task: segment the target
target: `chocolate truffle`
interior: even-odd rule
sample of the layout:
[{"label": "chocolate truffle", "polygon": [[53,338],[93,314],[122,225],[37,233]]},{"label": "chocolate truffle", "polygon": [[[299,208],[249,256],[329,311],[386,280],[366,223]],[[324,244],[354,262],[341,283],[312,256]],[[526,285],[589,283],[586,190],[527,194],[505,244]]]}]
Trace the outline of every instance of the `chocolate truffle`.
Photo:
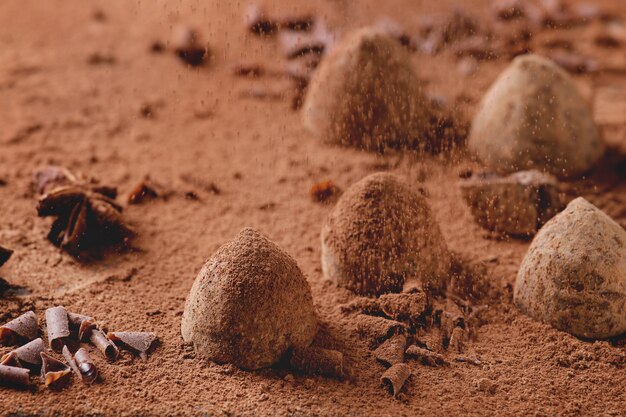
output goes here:
[{"label": "chocolate truffle", "polygon": [[598,208],[579,197],[571,202],[565,210],[546,223],[535,237],[519,269],[514,292],[514,299],[519,308],[531,317],[582,338],[608,338],[626,332],[626,315],[623,310],[626,303],[626,231]]},{"label": "chocolate truffle", "polygon": [[349,35],[322,61],[311,82],[303,108],[303,123],[308,130],[321,139],[327,142],[371,150],[382,150],[389,148],[419,147],[429,123],[430,111],[420,83],[413,70],[408,55],[395,39],[374,28],[363,28]]},{"label": "chocolate truffle", "polygon": [[588,106],[578,91],[573,81],[566,72],[550,60],[534,55],[525,55],[516,58],[494,83],[484,97],[472,125],[467,146],[486,164],[503,174],[526,169],[536,169],[551,173],[561,178],[580,176],[591,169],[604,153],[604,147]]},{"label": "chocolate truffle", "polygon": [[359,294],[380,294],[400,291],[407,280],[419,280],[426,288],[437,289],[443,287],[451,262],[451,257],[441,232],[425,198],[413,190],[396,175],[387,173],[375,173],[351,186],[340,199],[326,220],[321,233],[322,268],[324,275],[339,286],[347,288]]},{"label": "chocolate truffle", "polygon": [[206,263],[196,278],[186,302],[181,328],[183,340],[194,343],[195,351],[201,356],[218,363],[231,363],[245,369],[252,370],[270,366],[278,362],[289,349],[309,346],[317,332],[317,319],[314,309],[309,284],[294,260],[274,243],[253,229],[245,228],[231,241],[222,246]]}]

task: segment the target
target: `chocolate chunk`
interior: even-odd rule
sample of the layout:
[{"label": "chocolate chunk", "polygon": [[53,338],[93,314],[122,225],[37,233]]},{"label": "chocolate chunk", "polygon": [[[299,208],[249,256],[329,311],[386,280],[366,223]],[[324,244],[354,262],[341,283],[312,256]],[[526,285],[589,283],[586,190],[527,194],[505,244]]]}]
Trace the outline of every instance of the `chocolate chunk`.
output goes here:
[{"label": "chocolate chunk", "polygon": [[19,343],[24,343],[33,340],[38,337],[39,329],[37,318],[33,311],[29,311],[14,319],[0,327],[0,344],[7,346]]},{"label": "chocolate chunk", "polygon": [[292,353],[290,360],[290,364],[293,369],[307,374],[316,375],[321,375],[334,378],[342,378],[345,376],[343,355],[340,351],[311,347],[306,348],[295,348]]},{"label": "chocolate chunk", "polygon": [[564,208],[557,181],[554,177],[534,170],[518,172],[504,177],[493,174],[479,174],[461,182],[461,190],[463,196],[470,208],[475,221],[484,228],[499,233],[515,236],[533,236],[541,226]]},{"label": "chocolate chunk", "polygon": [[410,345],[406,351],[406,355],[414,357],[419,360],[425,365],[432,366],[434,367],[443,365],[446,363],[444,357],[437,353],[424,348],[422,348],[416,345]]},{"label": "chocolate chunk", "polygon": [[0,385],[2,385],[11,388],[24,388],[30,386],[29,371],[30,370],[26,369],[17,367],[2,365],[0,365]]},{"label": "chocolate chunk", "polygon": [[43,352],[40,353],[42,363],[41,374],[42,380],[46,387],[55,390],[59,390],[65,387],[69,382],[71,374],[71,368],[66,364]]},{"label": "chocolate chunk", "polygon": [[10,355],[16,355],[21,365],[33,369],[38,368],[41,363],[40,353],[44,351],[44,344],[42,338],[38,338],[14,350],[3,356],[0,360],[3,363],[8,360]]},{"label": "chocolate chunk", "polygon": [[131,192],[128,198],[128,204],[140,204],[147,201],[152,200],[158,197],[159,195],[154,185],[147,179],[139,183]]},{"label": "chocolate chunk", "polygon": [[143,360],[147,360],[147,353],[150,349],[152,345],[157,339],[156,334],[151,332],[109,332],[107,335],[111,341],[119,343],[128,348],[132,351],[139,354],[139,355]]},{"label": "chocolate chunk", "polygon": [[310,188],[309,193],[313,201],[322,203],[335,201],[341,193],[341,189],[335,185],[332,180],[327,180],[315,184]]},{"label": "chocolate chunk", "polygon": [[89,332],[89,339],[92,344],[103,354],[108,361],[113,362],[116,360],[119,354],[119,351],[115,345],[100,329],[94,329]]},{"label": "chocolate chunk", "polygon": [[89,354],[84,348],[80,348],[73,357],[67,346],[64,346],[63,351],[63,355],[71,368],[78,378],[85,383],[90,384],[94,383],[98,377],[97,369],[92,359]]},{"label": "chocolate chunk", "polygon": [[399,363],[390,367],[381,377],[381,382],[388,387],[395,398],[401,390],[404,384],[411,374],[410,368],[404,363]]},{"label": "chocolate chunk", "polygon": [[60,306],[47,309],[45,313],[46,321],[46,328],[47,330],[50,348],[56,352],[60,353],[63,347],[66,343],[71,334],[69,327],[69,321],[67,312],[64,307]]},{"label": "chocolate chunk", "polygon": [[361,337],[370,341],[370,344],[375,345],[383,341],[396,334],[403,334],[406,329],[404,324],[399,322],[378,317],[361,314],[356,317],[357,325],[357,331]]},{"label": "chocolate chunk", "polygon": [[0,266],[1,266],[6,263],[13,253],[13,250],[8,249],[4,247],[0,246]]},{"label": "chocolate chunk", "polygon": [[71,332],[75,336],[78,341],[85,341],[87,337],[91,330],[97,327],[95,323],[93,318],[85,315],[68,312],[68,319]]},{"label": "chocolate chunk", "polygon": [[404,357],[407,340],[405,335],[399,334],[391,337],[381,344],[374,352],[374,354],[377,360],[389,366],[404,362]]}]

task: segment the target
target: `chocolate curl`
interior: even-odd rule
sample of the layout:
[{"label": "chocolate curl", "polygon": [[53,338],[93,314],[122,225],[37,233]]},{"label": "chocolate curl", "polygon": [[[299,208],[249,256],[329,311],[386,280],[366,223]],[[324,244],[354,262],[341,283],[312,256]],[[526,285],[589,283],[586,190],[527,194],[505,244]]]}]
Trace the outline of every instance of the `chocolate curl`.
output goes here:
[{"label": "chocolate curl", "polygon": [[67,346],[64,346],[63,351],[63,355],[66,360],[73,371],[83,383],[91,384],[95,382],[98,376],[97,369],[92,359],[88,353],[84,348],[80,348],[73,357]]},{"label": "chocolate curl", "polygon": [[444,365],[446,362],[443,356],[435,352],[420,347],[416,345],[410,345],[406,351],[406,355],[414,357],[419,360],[420,360],[422,364],[434,367]]},{"label": "chocolate curl", "polygon": [[84,341],[92,330],[97,327],[92,317],[80,314],[69,312],[67,312],[70,329],[79,341]]},{"label": "chocolate curl", "polygon": [[29,370],[24,368],[2,365],[0,365],[0,385],[2,385],[11,388],[24,388],[30,386]]},{"label": "chocolate curl", "polygon": [[38,337],[39,329],[36,316],[33,311],[29,311],[12,320],[0,327],[0,344],[7,346],[22,342],[27,342],[33,340]]},{"label": "chocolate curl", "polygon": [[1,246],[0,247],[0,266],[1,266],[8,261],[8,259],[12,256],[13,252],[13,250],[8,249]]},{"label": "chocolate curl", "polygon": [[357,324],[357,330],[360,336],[365,339],[369,339],[371,344],[375,345],[383,341],[396,334],[404,334],[406,329],[404,324],[396,321],[390,320],[380,317],[371,316],[363,314],[356,316]]},{"label": "chocolate curl", "polygon": [[151,332],[109,332],[107,335],[111,341],[119,343],[128,348],[132,351],[139,354],[140,358],[147,361],[147,353],[152,345],[157,339],[156,334]]},{"label": "chocolate curl", "polygon": [[311,347],[306,348],[295,348],[290,359],[290,364],[293,369],[307,374],[316,375],[321,375],[336,378],[343,378],[345,375],[344,368],[343,355],[340,351]]},{"label": "chocolate curl", "polygon": [[12,351],[2,357],[2,360],[0,361],[0,365],[5,365],[5,366],[22,368],[22,366],[18,359],[17,354],[13,351]]},{"label": "chocolate curl", "polygon": [[34,369],[38,368],[41,364],[41,359],[40,354],[44,349],[44,344],[42,338],[38,338],[22,346],[3,356],[0,360],[3,363],[8,360],[10,355],[15,355],[19,361],[21,365]]},{"label": "chocolate curl", "polygon": [[399,363],[390,367],[381,377],[381,382],[390,388],[390,390],[395,398],[401,390],[404,384],[411,374],[410,368],[404,363]]},{"label": "chocolate curl", "polygon": [[392,337],[384,342],[375,350],[374,354],[377,360],[389,366],[404,362],[404,356],[407,340],[405,336],[401,334]]},{"label": "chocolate curl", "polygon": [[101,330],[97,329],[92,329],[89,333],[89,339],[92,344],[103,354],[108,361],[112,362],[116,360],[119,354],[118,350],[114,343],[110,340],[107,337]]},{"label": "chocolate curl", "polygon": [[60,352],[71,334],[69,327],[68,313],[63,306],[58,306],[47,309],[45,313],[46,321],[46,325],[50,347],[56,352]]},{"label": "chocolate curl", "polygon": [[453,351],[457,353],[463,353],[464,347],[466,336],[466,330],[460,327],[455,327],[450,337],[449,344],[448,348]]},{"label": "chocolate curl", "polygon": [[419,318],[424,315],[428,307],[428,301],[424,292],[414,292],[412,293],[384,294],[380,297],[378,301],[381,311],[389,318],[402,321],[406,320],[411,321],[415,321]]},{"label": "chocolate curl", "polygon": [[42,381],[44,382],[45,386],[51,389],[56,390],[64,388],[68,384],[71,374],[71,368],[66,364],[43,352],[40,353],[42,364],[41,373]]}]

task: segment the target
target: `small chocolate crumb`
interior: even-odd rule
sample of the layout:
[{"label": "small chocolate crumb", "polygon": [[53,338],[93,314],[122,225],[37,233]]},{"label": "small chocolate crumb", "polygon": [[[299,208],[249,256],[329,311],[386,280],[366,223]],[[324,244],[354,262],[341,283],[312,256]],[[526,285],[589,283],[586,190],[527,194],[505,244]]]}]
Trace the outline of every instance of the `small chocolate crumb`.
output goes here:
[{"label": "small chocolate crumb", "polygon": [[150,200],[156,199],[159,195],[154,185],[150,181],[149,179],[145,179],[136,186],[131,192],[128,198],[128,203],[132,205],[135,204],[140,204]]},{"label": "small chocolate crumb", "polygon": [[404,384],[411,374],[410,368],[404,363],[399,363],[390,367],[381,377],[381,382],[388,387],[395,398],[401,390]]},{"label": "small chocolate crumb", "polygon": [[309,194],[313,201],[323,203],[334,200],[341,194],[341,189],[335,185],[332,180],[327,180],[315,184],[310,187]]}]

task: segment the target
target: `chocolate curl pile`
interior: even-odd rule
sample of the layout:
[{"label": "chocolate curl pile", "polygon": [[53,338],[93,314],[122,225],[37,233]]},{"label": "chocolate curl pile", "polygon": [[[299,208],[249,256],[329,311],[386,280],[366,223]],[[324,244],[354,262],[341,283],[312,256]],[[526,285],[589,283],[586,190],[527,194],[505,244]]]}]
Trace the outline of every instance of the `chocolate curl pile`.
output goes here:
[{"label": "chocolate curl pile", "polygon": [[66,364],[43,352],[40,353],[42,363],[41,374],[42,380],[47,388],[56,390],[61,389],[67,385],[70,379],[71,373],[70,367]]},{"label": "chocolate curl pile", "polygon": [[30,386],[29,371],[30,370],[26,369],[12,366],[0,365],[0,385],[12,388],[24,388]]},{"label": "chocolate curl pile", "polygon": [[147,354],[153,344],[157,339],[156,334],[151,332],[109,332],[107,335],[110,340],[122,345],[135,353],[139,354],[140,358],[147,361]]},{"label": "chocolate curl pile", "polygon": [[37,319],[34,312],[30,311],[12,320],[0,327],[0,344],[7,346],[30,341],[38,337],[39,329]]},{"label": "chocolate curl pile", "polygon": [[63,346],[63,355],[70,367],[80,380],[87,384],[92,384],[98,379],[98,371],[92,359],[88,353],[84,348],[80,348],[73,357],[67,346]]},{"label": "chocolate curl pile", "polygon": [[343,378],[345,374],[343,357],[342,353],[338,351],[312,347],[306,348],[295,348],[290,359],[291,368],[306,374],[319,375],[336,378]]},{"label": "chocolate curl pile", "polygon": [[68,312],[68,318],[69,326],[71,331],[79,341],[85,341],[87,337],[92,330],[97,327],[92,317],[76,313]]},{"label": "chocolate curl pile", "polygon": [[389,366],[404,362],[404,356],[407,340],[405,336],[400,334],[390,338],[384,342],[375,350],[374,354],[377,360]]},{"label": "chocolate curl pile", "polygon": [[71,334],[69,327],[68,313],[63,306],[58,306],[47,309],[45,313],[46,321],[46,325],[50,347],[54,351],[60,353],[63,347],[67,342]]},{"label": "chocolate curl pile", "polygon": [[5,355],[0,359],[0,363],[5,364],[5,362],[14,363],[16,357],[20,365],[33,369],[38,368],[41,364],[41,359],[40,354],[44,349],[44,344],[42,338],[38,338],[12,351]]},{"label": "chocolate curl pile", "polygon": [[396,397],[401,390],[404,384],[411,374],[410,368],[404,363],[399,363],[390,367],[381,377],[381,383],[388,386],[394,397]]},{"label": "chocolate curl pile", "polygon": [[443,356],[435,352],[420,347],[416,345],[412,345],[407,348],[405,353],[409,356],[415,357],[416,359],[420,360],[422,364],[435,367],[440,366],[445,364],[446,362]]},{"label": "chocolate curl pile", "polygon": [[108,361],[113,362],[116,360],[119,354],[119,351],[115,345],[100,329],[94,328],[88,333],[89,340],[105,357]]},{"label": "chocolate curl pile", "polygon": [[12,250],[0,246],[0,266],[1,266],[8,261],[8,259],[12,256],[13,252]]}]

